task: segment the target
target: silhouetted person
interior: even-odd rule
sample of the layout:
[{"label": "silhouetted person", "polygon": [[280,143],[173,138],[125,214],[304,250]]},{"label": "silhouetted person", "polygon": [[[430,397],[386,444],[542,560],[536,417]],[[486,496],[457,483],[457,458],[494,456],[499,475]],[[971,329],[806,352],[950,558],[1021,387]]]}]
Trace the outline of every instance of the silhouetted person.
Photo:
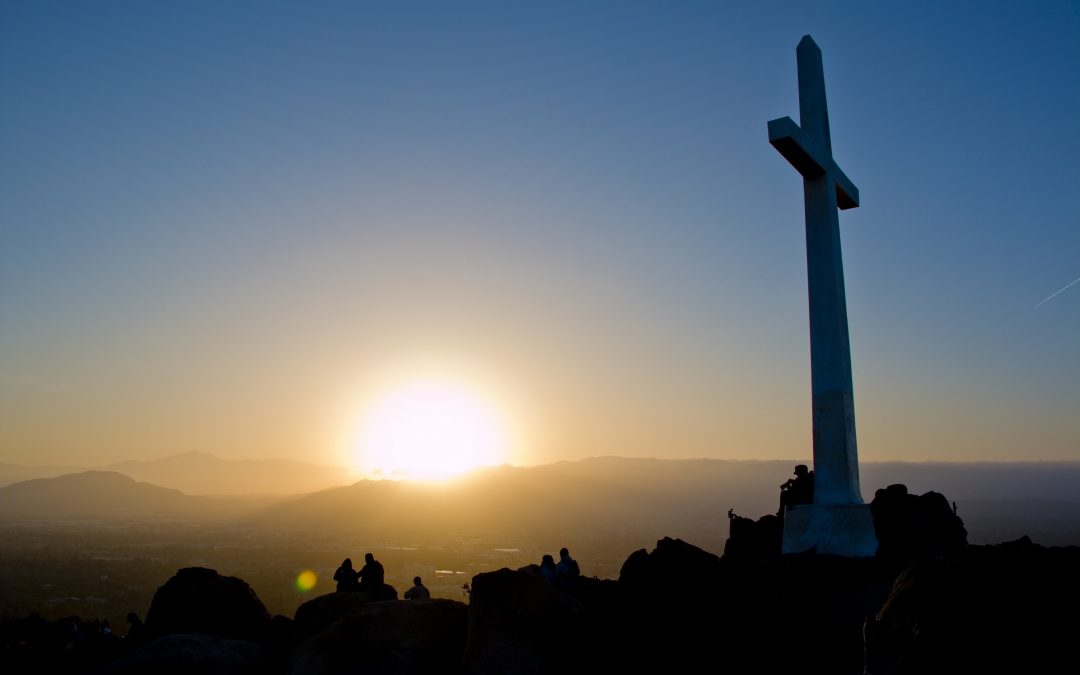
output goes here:
[{"label": "silhouetted person", "polygon": [[377,591],[381,589],[384,583],[384,571],[383,567],[374,557],[372,553],[365,553],[365,564],[358,574],[359,582],[359,588],[362,590],[372,590]]},{"label": "silhouetted person", "polygon": [[549,554],[544,554],[540,566],[540,571],[545,580],[553,586],[556,586],[557,576],[557,569],[553,557]]},{"label": "silhouetted person", "polygon": [[580,569],[577,562],[570,555],[568,549],[564,547],[560,551],[560,561],[556,567],[556,587],[562,590],[572,590],[576,589],[580,575]]},{"label": "silhouetted person", "polygon": [[780,486],[781,491],[780,508],[777,515],[783,518],[785,510],[789,506],[803,504],[809,504],[813,502],[814,484],[814,472],[808,470],[808,466],[800,464],[795,467],[795,479],[790,479]]},{"label": "silhouetted person", "polygon": [[356,590],[358,586],[357,572],[353,568],[351,558],[345,558],[340,567],[336,570],[333,578],[337,584],[337,592],[343,592]]},{"label": "silhouetted person", "polygon": [[430,599],[430,592],[422,583],[421,576],[416,576],[413,580],[415,585],[404,593],[404,599],[411,600]]},{"label": "silhouetted person", "polygon": [[143,622],[135,612],[128,612],[126,619],[129,625],[127,636],[129,640],[140,642],[145,639],[145,626]]}]

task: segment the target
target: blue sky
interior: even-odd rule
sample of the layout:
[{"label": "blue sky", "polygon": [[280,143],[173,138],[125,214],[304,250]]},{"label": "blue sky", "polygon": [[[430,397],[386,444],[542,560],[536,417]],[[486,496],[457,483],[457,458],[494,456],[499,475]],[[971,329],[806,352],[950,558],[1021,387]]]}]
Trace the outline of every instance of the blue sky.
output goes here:
[{"label": "blue sky", "polygon": [[197,449],[234,457],[276,455],[339,463],[348,452],[348,429],[374,391],[397,379],[447,373],[492,397],[515,429],[523,464],[601,454],[759,458],[808,456],[810,389],[801,180],[767,142],[766,121],[798,113],[794,46],[809,32],[823,49],[835,159],[861,190],[862,207],[841,214],[861,454],[864,459],[1080,459],[1080,283],[1037,308],[1036,304],[1080,276],[1080,3],[386,3],[10,3],[0,6],[0,459],[26,463],[113,461]]}]

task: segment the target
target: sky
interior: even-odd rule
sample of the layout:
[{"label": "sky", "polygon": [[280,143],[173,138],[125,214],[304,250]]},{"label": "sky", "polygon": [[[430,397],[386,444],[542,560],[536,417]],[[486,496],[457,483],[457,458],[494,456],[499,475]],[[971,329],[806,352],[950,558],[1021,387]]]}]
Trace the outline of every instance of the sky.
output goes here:
[{"label": "sky", "polygon": [[502,420],[509,462],[527,465],[601,455],[762,459],[810,456],[810,373],[801,179],[767,141],[767,120],[798,115],[795,46],[808,33],[822,48],[835,160],[861,191],[861,207],[840,214],[861,460],[1080,460],[1080,282],[1080,223],[1080,2],[1039,2],[491,2],[3,2],[0,8],[0,461],[24,464],[97,464],[202,450],[227,458],[284,457],[329,464],[354,464],[365,413],[410,381],[454,383]]}]

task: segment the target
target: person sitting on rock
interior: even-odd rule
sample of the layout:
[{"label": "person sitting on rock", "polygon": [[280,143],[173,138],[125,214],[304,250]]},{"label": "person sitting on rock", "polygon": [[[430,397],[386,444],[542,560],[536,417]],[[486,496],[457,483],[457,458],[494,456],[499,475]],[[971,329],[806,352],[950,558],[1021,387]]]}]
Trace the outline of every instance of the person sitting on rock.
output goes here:
[{"label": "person sitting on rock", "polygon": [[365,554],[365,564],[358,574],[360,590],[368,590],[377,591],[381,589],[384,584],[384,568],[374,557],[370,552]]},{"label": "person sitting on rock", "polygon": [[795,479],[790,479],[780,486],[781,491],[780,508],[777,515],[783,517],[787,507],[796,505],[813,503],[814,485],[814,471],[809,471],[806,465],[800,464],[795,467]]},{"label": "person sitting on rock", "polygon": [[337,583],[337,592],[345,592],[354,590],[358,587],[357,573],[353,568],[351,558],[345,558],[340,566],[336,571],[333,578]]},{"label": "person sitting on rock", "polygon": [[553,586],[556,586],[557,576],[557,569],[553,557],[549,554],[543,554],[540,566],[540,570],[543,577],[547,582]]},{"label": "person sitting on rock", "polygon": [[577,562],[570,555],[568,549],[564,547],[560,551],[560,561],[556,567],[556,587],[562,590],[575,590],[578,584],[578,580],[580,576],[580,569]]},{"label": "person sitting on rock", "polygon": [[142,642],[146,637],[145,625],[138,615],[134,612],[129,612],[126,618],[129,625],[127,636],[128,639],[135,642]]},{"label": "person sitting on rock", "polygon": [[404,592],[404,599],[409,600],[413,600],[430,599],[430,591],[423,585],[420,575],[413,578],[414,586]]}]

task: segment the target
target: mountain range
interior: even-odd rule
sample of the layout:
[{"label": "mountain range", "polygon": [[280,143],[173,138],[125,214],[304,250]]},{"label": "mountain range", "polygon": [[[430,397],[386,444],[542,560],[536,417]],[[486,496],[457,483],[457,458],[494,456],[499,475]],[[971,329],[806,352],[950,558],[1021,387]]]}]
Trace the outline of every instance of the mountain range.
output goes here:
[{"label": "mountain range", "polygon": [[121,517],[136,514],[140,516],[190,516],[207,513],[208,509],[202,498],[189,496],[177,490],[139,482],[120,473],[101,471],[88,471],[51,478],[34,479],[17,483],[0,489],[0,513],[4,519],[31,518]]},{"label": "mountain range", "polygon": [[[779,484],[790,474],[794,461],[670,460],[607,457],[529,467],[502,466],[482,469],[450,483],[366,480],[289,497],[197,496],[114,472],[94,471],[18,483],[0,489],[0,519],[72,517],[168,516],[194,518],[241,518],[252,527],[336,532],[381,540],[423,540],[443,536],[512,535],[526,541],[604,536],[608,539],[633,534],[635,539],[675,536],[719,547],[727,534],[727,511],[754,518],[776,510]],[[871,499],[872,487],[904,482],[914,494],[934,490],[955,501],[973,542],[997,542],[1028,534],[1044,545],[1080,542],[1080,463],[970,464],[867,463],[862,467],[864,494]],[[212,456],[195,454],[177,460],[194,482],[200,473],[236,466]],[[129,463],[135,470],[153,463]]]},{"label": "mountain range", "polygon": [[345,467],[320,465],[293,460],[276,458],[231,460],[202,452],[189,452],[158,459],[142,461],[131,460],[107,465],[90,467],[56,466],[31,467],[0,463],[0,487],[35,478],[48,478],[91,470],[118,472],[140,481],[179,490],[190,495],[282,495],[307,493],[352,482],[355,478]]}]

